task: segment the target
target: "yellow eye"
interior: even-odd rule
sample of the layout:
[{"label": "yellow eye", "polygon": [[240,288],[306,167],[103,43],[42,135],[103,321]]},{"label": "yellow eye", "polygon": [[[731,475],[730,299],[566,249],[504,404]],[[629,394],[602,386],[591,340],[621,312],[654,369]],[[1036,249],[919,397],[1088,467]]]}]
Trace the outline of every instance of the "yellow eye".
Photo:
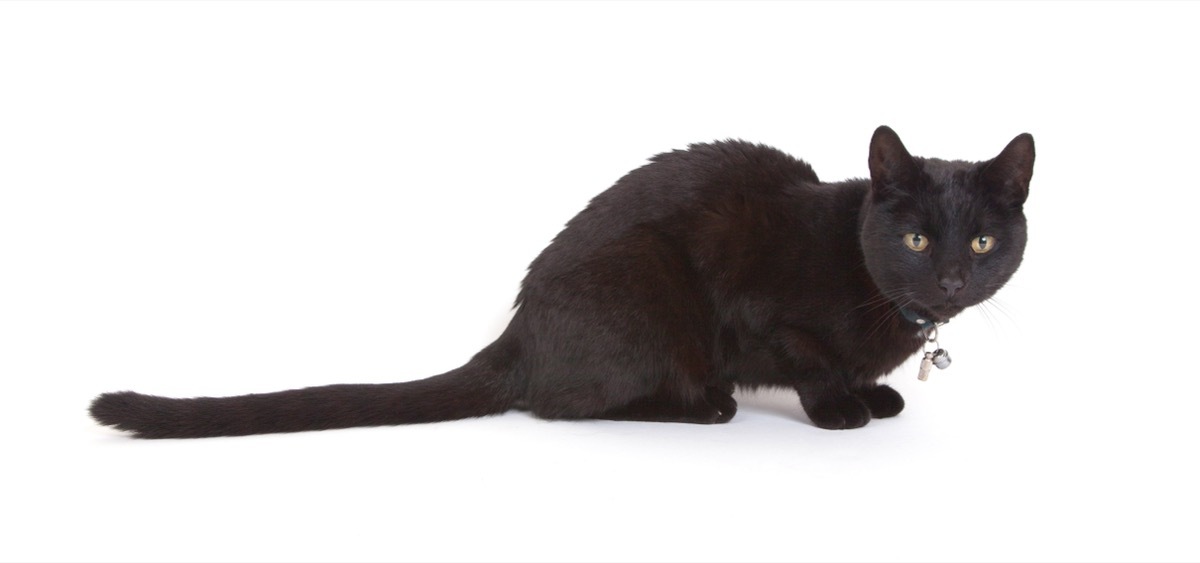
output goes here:
[{"label": "yellow eye", "polygon": [[929,243],[927,238],[920,234],[914,233],[909,233],[904,236],[904,241],[908,248],[916,252],[920,252],[927,248]]},{"label": "yellow eye", "polygon": [[971,245],[972,250],[977,254],[983,254],[989,252],[994,248],[995,244],[993,237],[985,235],[981,235],[972,240]]}]

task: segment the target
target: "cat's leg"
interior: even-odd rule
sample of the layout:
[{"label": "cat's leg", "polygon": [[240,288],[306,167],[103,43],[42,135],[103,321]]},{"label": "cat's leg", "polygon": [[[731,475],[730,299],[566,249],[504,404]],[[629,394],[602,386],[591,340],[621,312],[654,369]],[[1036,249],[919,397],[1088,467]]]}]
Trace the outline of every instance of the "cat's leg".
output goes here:
[{"label": "cat's leg", "polygon": [[862,427],[870,421],[872,413],[867,403],[852,389],[856,383],[850,375],[835,369],[837,354],[823,340],[804,331],[784,329],[777,341],[776,358],[778,370],[799,394],[801,404],[814,426],[826,429],[849,429]]},{"label": "cat's leg", "polygon": [[595,418],[613,420],[690,423],[703,424],[727,423],[737,412],[737,404],[729,390],[716,387],[708,387],[703,398],[688,403],[676,398],[669,398],[661,396],[654,396],[637,399],[626,405],[602,413]]},{"label": "cat's leg", "polygon": [[880,384],[857,390],[856,394],[868,407],[873,418],[886,418],[896,416],[903,410],[905,403],[901,395],[888,385]]}]

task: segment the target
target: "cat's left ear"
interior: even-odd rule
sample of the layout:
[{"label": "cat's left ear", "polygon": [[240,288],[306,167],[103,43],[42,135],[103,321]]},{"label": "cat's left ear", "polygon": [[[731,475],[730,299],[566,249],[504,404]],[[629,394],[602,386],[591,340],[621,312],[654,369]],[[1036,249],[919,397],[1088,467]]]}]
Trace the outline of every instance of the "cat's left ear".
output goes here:
[{"label": "cat's left ear", "polygon": [[1021,209],[1027,197],[1035,156],[1034,141],[1032,135],[1024,133],[1014,138],[999,155],[985,164],[983,171],[983,180],[998,198],[1010,208]]},{"label": "cat's left ear", "polygon": [[871,176],[872,190],[876,197],[882,197],[908,189],[917,183],[920,177],[920,169],[915,160],[907,150],[894,130],[885,125],[877,128],[872,137],[870,144],[868,164]]}]

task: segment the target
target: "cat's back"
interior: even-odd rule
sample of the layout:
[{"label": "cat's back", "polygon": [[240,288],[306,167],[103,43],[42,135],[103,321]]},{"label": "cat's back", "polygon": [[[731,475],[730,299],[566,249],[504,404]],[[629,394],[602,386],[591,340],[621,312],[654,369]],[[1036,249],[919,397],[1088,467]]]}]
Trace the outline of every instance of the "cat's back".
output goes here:
[{"label": "cat's back", "polygon": [[630,172],[592,200],[587,207],[567,224],[567,228],[555,239],[555,243],[593,245],[619,237],[631,227],[654,225],[670,231],[671,220],[686,221],[688,215],[700,213],[719,205],[730,198],[776,198],[799,185],[820,183],[810,164],[772,147],[739,140],[726,140],[709,143],[692,144],[686,149],[662,153],[651,158],[649,163]]},{"label": "cat's back", "polygon": [[521,301],[531,287],[577,272],[597,256],[614,252],[632,240],[643,241],[649,236],[684,242],[703,220],[746,205],[761,209],[777,207],[776,203],[795,196],[799,187],[820,183],[810,165],[775,148],[739,140],[691,144],[686,150],[669,151],[652,157],[648,163],[630,172],[592,200],[586,208],[569,221],[564,229],[534,261],[524,282]]},{"label": "cat's back", "polygon": [[692,144],[685,150],[676,150],[659,154],[650,159],[650,163],[631,172],[595,199],[593,203],[618,205],[641,198],[654,197],[657,203],[664,204],[662,211],[677,206],[702,205],[713,198],[722,198],[730,194],[762,194],[778,192],[801,183],[819,183],[819,179],[809,164],[778,149],[765,145],[732,139],[731,140]]},{"label": "cat's back", "polygon": [[676,150],[660,154],[652,158],[650,164],[632,172],[630,177],[642,172],[652,180],[677,178],[696,182],[698,188],[713,184],[727,190],[750,189],[761,189],[796,182],[819,183],[819,179],[809,164],[778,149],[766,145],[731,139],[723,141],[692,144],[685,150]]}]

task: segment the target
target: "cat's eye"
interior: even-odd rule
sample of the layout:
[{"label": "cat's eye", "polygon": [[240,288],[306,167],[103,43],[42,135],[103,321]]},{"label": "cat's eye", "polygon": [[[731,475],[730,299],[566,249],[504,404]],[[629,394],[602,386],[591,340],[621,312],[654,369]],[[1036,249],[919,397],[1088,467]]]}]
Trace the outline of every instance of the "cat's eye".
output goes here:
[{"label": "cat's eye", "polygon": [[904,236],[904,241],[907,247],[913,251],[920,252],[926,249],[929,243],[928,239],[922,235],[917,233],[909,233]]},{"label": "cat's eye", "polygon": [[983,254],[992,250],[995,245],[995,241],[993,237],[986,235],[982,235],[972,239],[971,246],[972,250],[977,254]]}]

